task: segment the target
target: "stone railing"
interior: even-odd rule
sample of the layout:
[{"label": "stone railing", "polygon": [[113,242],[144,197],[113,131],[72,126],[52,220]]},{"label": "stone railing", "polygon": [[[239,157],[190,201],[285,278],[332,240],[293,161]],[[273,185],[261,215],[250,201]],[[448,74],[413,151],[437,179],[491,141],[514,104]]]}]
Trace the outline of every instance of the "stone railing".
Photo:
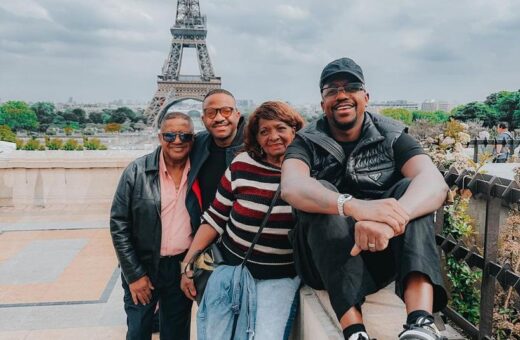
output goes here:
[{"label": "stone railing", "polygon": [[63,205],[69,208],[75,207],[80,209],[86,205],[110,206],[120,175],[130,161],[148,152],[144,150],[134,151],[124,151],[108,150],[101,151],[13,151],[5,155],[0,154],[0,207],[26,208],[31,207],[46,207]]}]

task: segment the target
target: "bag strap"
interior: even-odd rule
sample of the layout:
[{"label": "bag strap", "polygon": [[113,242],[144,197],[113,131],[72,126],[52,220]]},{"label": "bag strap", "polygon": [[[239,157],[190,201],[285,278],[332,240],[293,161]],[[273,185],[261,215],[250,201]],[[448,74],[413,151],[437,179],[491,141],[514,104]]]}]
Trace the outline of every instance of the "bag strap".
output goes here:
[{"label": "bag strap", "polygon": [[266,224],[274,206],[280,195],[281,189],[281,185],[279,184],[275,193],[268,209],[263,219],[258,231],[255,236],[243,260],[241,265],[245,265],[250,257],[254,247],[258,241],[263,230]]}]

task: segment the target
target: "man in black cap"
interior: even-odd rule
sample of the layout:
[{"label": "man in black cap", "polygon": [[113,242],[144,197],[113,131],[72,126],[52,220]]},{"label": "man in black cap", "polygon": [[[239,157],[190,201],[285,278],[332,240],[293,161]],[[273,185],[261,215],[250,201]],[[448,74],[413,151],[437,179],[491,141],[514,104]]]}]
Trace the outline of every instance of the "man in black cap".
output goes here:
[{"label": "man in black cap", "polygon": [[443,285],[435,239],[433,212],[442,205],[448,189],[440,173],[417,141],[407,134],[405,126],[394,120],[365,111],[369,99],[361,67],[349,58],[341,58],[330,63],[323,69],[320,80],[321,102],[324,116],[300,131],[287,151],[282,168],[282,197],[295,208],[298,223],[292,235],[296,268],[305,283],[316,289],[328,289],[332,306],[344,331],[345,340],[369,339],[363,324],[361,308],[366,296],[376,292],[395,280],[395,293],[404,300],[408,315],[406,325],[399,339],[414,339],[437,340],[442,338],[433,322],[432,313],[446,306],[447,295]]}]

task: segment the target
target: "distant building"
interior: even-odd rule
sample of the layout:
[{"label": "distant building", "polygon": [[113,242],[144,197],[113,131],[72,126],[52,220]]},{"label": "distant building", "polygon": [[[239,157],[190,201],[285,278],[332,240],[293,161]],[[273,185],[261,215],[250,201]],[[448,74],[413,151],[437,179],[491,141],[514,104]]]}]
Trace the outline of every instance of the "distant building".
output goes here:
[{"label": "distant building", "polygon": [[240,109],[245,108],[245,109],[254,107],[255,105],[254,101],[250,99],[237,99],[236,102],[237,107]]},{"label": "distant building", "polygon": [[422,111],[431,112],[439,111],[450,112],[453,107],[454,106],[450,103],[446,101],[439,101],[432,99],[428,99],[430,100],[425,100],[421,105],[421,109]]},{"label": "distant building", "polygon": [[412,111],[419,110],[419,103],[409,102],[406,100],[393,100],[391,101],[373,102],[368,104],[368,111],[376,113],[380,113],[383,109],[390,108],[403,108]]}]

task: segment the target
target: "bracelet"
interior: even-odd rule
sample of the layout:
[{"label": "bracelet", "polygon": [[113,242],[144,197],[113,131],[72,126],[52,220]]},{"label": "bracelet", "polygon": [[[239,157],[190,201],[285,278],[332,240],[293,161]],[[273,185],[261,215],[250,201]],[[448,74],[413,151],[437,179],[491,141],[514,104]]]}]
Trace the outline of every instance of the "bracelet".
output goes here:
[{"label": "bracelet", "polygon": [[192,264],[188,262],[180,262],[180,271],[181,275],[186,274],[186,272],[187,272],[192,270],[191,265],[192,267]]},{"label": "bracelet", "polygon": [[348,201],[350,201],[353,197],[352,195],[348,194],[341,194],[338,196],[337,203],[337,207],[339,216],[346,217],[345,213],[344,212],[344,204]]}]

